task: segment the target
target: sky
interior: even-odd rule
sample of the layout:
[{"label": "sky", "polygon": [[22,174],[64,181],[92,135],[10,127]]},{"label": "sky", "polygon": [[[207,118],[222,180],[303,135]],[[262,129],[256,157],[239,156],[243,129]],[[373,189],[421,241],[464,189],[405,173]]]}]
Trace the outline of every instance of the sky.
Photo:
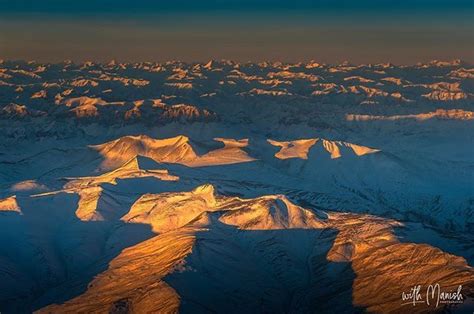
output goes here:
[{"label": "sky", "polygon": [[13,0],[0,0],[0,59],[33,60],[44,62],[59,62],[67,59],[80,62],[85,60],[106,61],[113,59],[121,61],[156,61],[179,60],[191,62],[202,62],[212,59],[229,59],[237,61],[280,61],[293,62],[314,60],[329,63],[338,63],[346,60],[355,63],[393,62],[399,64],[411,64],[436,59],[448,60],[459,59],[474,63],[474,0],[248,0],[175,0],[171,1],[149,0]]}]

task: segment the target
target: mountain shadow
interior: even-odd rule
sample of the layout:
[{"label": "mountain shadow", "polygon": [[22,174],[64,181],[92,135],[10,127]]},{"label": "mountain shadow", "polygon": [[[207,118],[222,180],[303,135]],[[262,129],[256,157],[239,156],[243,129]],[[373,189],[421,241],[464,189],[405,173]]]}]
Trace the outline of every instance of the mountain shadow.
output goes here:
[{"label": "mountain shadow", "polygon": [[333,244],[337,231],[333,229],[292,229],[270,230],[242,230],[216,221],[209,230],[198,232],[192,253],[186,257],[183,267],[165,277],[164,281],[178,293],[181,301],[179,309],[181,313],[357,313],[363,310],[352,306],[352,285],[355,275],[349,263],[336,263],[328,261],[326,256]]},{"label": "mountain shadow", "polygon": [[[141,242],[153,235],[149,226],[140,224],[127,224],[119,220],[109,221],[81,221],[76,217],[75,212],[79,199],[77,194],[62,193],[36,197],[16,197],[21,212],[0,212],[0,259],[2,263],[2,270],[0,277],[0,312],[5,313],[29,313],[51,303],[61,303],[84,292],[93,277],[107,269],[109,262],[113,259],[126,247]],[[120,233],[116,232],[120,228]]]}]

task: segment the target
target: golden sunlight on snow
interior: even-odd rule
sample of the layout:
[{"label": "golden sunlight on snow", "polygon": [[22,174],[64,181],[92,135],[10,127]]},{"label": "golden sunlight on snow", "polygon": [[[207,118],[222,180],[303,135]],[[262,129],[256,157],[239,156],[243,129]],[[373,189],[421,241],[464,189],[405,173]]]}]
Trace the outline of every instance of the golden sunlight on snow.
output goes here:
[{"label": "golden sunlight on snow", "polygon": [[314,138],[316,139],[303,139],[285,142],[281,142],[273,140],[268,140],[269,143],[274,146],[281,147],[280,151],[275,154],[275,157],[282,159],[297,158],[308,159],[308,152],[316,145],[322,145],[325,151],[330,155],[331,159],[336,159],[342,157],[341,148],[350,148],[355,155],[359,156],[379,152],[379,150],[346,142],[338,141],[332,141],[324,139]]},{"label": "golden sunlight on snow", "polygon": [[18,204],[17,201],[16,196],[11,196],[11,197],[0,199],[0,212],[6,212],[10,211],[14,212],[21,213],[21,209]]},{"label": "golden sunlight on snow", "polygon": [[127,136],[104,144],[93,146],[104,158],[103,167],[109,169],[121,163],[138,155],[148,157],[158,162],[173,163],[177,163],[192,167],[215,165],[221,165],[245,162],[254,160],[242,148],[248,146],[248,139],[239,140],[231,139],[215,138],[215,140],[224,144],[223,148],[212,150],[205,154],[201,155],[197,154],[189,138],[185,136],[181,136],[165,139],[155,139],[142,135],[140,136]]},{"label": "golden sunlight on snow", "polygon": [[[285,254],[286,250],[297,250],[289,238],[276,236],[266,241],[263,233],[294,230],[304,231],[307,241],[316,235],[314,245],[327,246],[325,232],[337,229],[337,235],[326,257],[328,262],[341,263],[350,263],[355,274],[352,296],[356,306],[363,306],[372,312],[394,313],[406,310],[400,302],[400,291],[412,285],[434,283],[443,280],[444,288],[449,289],[462,285],[467,293],[473,289],[474,271],[463,258],[451,255],[429,245],[398,242],[393,229],[402,225],[398,222],[369,215],[337,213],[318,213],[328,218],[319,218],[313,213],[292,203],[283,195],[271,195],[250,199],[217,195],[212,185],[203,185],[189,192],[164,193],[142,196],[122,219],[128,223],[150,224],[157,235],[146,241],[126,249],[110,263],[109,268],[93,280],[85,293],[61,305],[53,305],[42,309],[39,313],[78,312],[107,312],[121,304],[134,312],[175,312],[185,302],[190,302],[188,294],[182,295],[170,286],[168,277],[189,273],[191,278],[199,265],[193,264],[194,258],[201,259],[216,271],[225,265],[241,268],[241,292],[244,296],[254,283],[246,277],[246,272],[251,272],[252,258],[269,268],[264,271],[272,271],[272,263],[278,263],[268,250],[276,250],[281,259],[292,259]],[[228,242],[238,247],[218,253],[214,259],[204,259],[226,238],[230,240],[237,231],[239,242]],[[207,285],[207,293],[216,296],[226,288],[218,285],[234,279],[215,278],[215,287]],[[309,262],[316,258],[311,251],[303,253],[309,264],[305,267],[317,267],[311,272],[317,272],[318,266]],[[260,239],[252,237],[252,233],[261,231],[266,249],[252,243]],[[420,305],[413,311],[422,312],[428,309]],[[292,279],[291,285],[298,287],[298,277]],[[241,248],[247,248],[243,257],[238,253]],[[276,269],[276,274],[292,269]]]}]

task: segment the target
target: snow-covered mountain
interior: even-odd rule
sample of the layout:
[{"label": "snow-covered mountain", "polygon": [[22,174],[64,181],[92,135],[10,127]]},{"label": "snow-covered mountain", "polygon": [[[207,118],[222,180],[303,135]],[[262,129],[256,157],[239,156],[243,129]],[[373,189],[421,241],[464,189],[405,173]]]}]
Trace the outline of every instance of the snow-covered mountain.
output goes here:
[{"label": "snow-covered mountain", "polygon": [[[472,312],[474,289],[474,143],[473,66],[457,60],[408,66],[299,63],[237,63],[230,61],[213,61],[205,64],[176,62],[158,63],[83,63],[40,64],[35,62],[3,61],[0,65],[0,312],[4,313],[126,313],[203,313],[214,312],[249,313],[271,312],[312,313],[357,312],[392,313],[446,311]],[[405,304],[401,296],[417,285],[425,287],[439,282],[442,291],[454,292],[462,285],[463,303],[438,306]]]}]

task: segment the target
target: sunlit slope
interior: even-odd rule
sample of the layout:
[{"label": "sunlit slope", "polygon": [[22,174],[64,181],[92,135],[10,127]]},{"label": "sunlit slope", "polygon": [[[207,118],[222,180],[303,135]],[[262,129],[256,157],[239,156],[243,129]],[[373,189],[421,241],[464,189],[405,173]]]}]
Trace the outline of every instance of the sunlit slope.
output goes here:
[{"label": "sunlit slope", "polygon": [[197,153],[189,138],[185,136],[178,136],[173,138],[163,139],[155,139],[142,135],[140,136],[126,136],[113,141],[91,147],[98,151],[104,158],[102,165],[105,168],[110,168],[122,163],[136,156],[143,156],[148,157],[158,162],[177,163],[187,165],[192,167],[201,166],[229,164],[251,161],[254,160],[242,149],[248,145],[248,139],[240,140],[217,138],[215,140],[223,143],[225,147],[209,151],[210,152],[200,155]]},{"label": "sunlit slope", "polygon": [[[155,202],[148,204],[152,196],[137,201],[122,219],[131,224],[134,220],[152,225],[157,236],[125,250],[110,263],[108,270],[96,277],[85,293],[63,304],[46,307],[40,311],[45,313],[72,312],[106,312],[121,306],[135,312],[193,312],[278,311],[283,310],[303,312],[338,310],[346,311],[354,307],[366,308],[371,312],[399,312],[408,309],[400,300],[400,293],[415,285],[442,281],[444,289],[455,290],[460,284],[467,296],[473,292],[474,271],[463,258],[454,256],[430,246],[399,242],[393,231],[401,223],[373,216],[318,212],[317,214],[295,205],[282,195],[272,195],[251,199],[219,196],[211,186],[206,185],[189,192],[159,194],[154,196]],[[421,312],[429,309],[421,305],[411,311]]]}]

